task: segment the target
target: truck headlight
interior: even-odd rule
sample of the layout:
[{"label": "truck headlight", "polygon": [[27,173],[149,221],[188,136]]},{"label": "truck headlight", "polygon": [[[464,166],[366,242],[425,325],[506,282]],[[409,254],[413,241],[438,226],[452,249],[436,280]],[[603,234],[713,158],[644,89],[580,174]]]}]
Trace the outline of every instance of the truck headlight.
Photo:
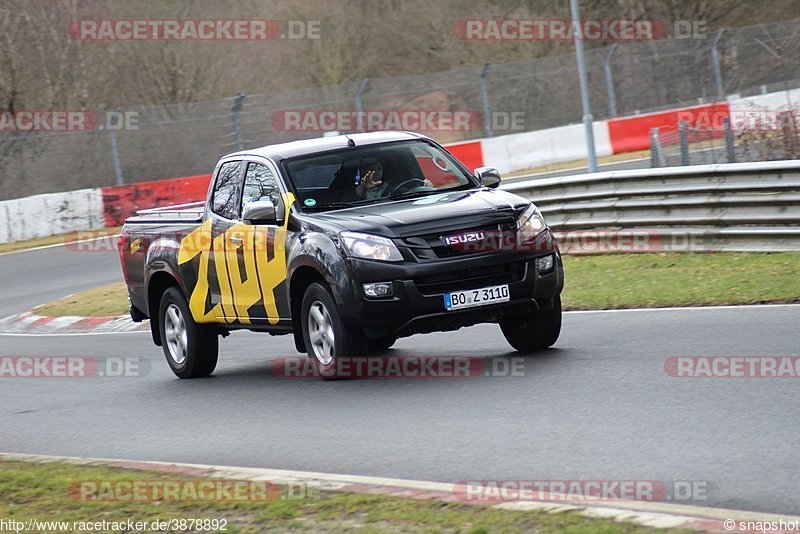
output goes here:
[{"label": "truck headlight", "polygon": [[533,241],[547,226],[542,216],[535,206],[531,204],[517,221],[517,228],[518,240],[523,243]]},{"label": "truck headlight", "polygon": [[353,232],[342,232],[340,236],[345,247],[350,254],[355,257],[374,260],[385,261],[402,261],[403,258],[396,246],[390,239],[384,237],[368,234]]}]

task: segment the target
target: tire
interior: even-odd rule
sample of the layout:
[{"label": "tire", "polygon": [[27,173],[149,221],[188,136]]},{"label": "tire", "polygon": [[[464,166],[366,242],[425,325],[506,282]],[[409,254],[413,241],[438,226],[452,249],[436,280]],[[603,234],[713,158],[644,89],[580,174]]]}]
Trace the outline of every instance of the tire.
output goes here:
[{"label": "tire", "polygon": [[390,337],[384,337],[386,338],[369,339],[367,343],[370,352],[377,351],[381,351],[386,350],[392,347],[396,342],[398,338]]},{"label": "tire", "polygon": [[553,309],[532,313],[518,318],[502,320],[499,325],[506,339],[511,346],[518,351],[525,352],[544,349],[553,345],[559,337],[561,328],[562,315],[560,295],[554,299]]},{"label": "tire", "polygon": [[363,356],[367,351],[367,339],[360,330],[346,327],[343,323],[335,302],[328,288],[320,283],[313,283],[307,289],[303,298],[301,310],[301,318],[305,345],[308,355],[318,374],[325,379],[345,378],[337,374],[338,364],[341,358]]},{"label": "tire", "polygon": [[205,377],[211,375],[215,369],[218,359],[219,338],[217,334],[207,326],[196,324],[192,317],[186,299],[178,288],[170,287],[163,293],[159,308],[159,327],[162,345],[167,362],[175,375],[183,379]]}]

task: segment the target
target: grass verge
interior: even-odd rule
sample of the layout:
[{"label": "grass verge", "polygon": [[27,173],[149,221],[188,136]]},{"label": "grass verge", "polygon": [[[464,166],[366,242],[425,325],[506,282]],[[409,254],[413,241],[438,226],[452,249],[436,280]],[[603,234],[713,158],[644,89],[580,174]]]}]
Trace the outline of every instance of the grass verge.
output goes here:
[{"label": "grass verge", "polygon": [[643,254],[564,257],[565,287],[562,299],[567,309],[598,309],[770,303],[800,302],[800,253],[666,253],[662,254]]},{"label": "grass verge", "polygon": [[39,315],[55,317],[66,316],[117,316],[128,313],[127,291],[124,282],[118,282],[76,293],[34,308],[33,312]]},{"label": "grass verge", "polygon": [[316,491],[300,498],[286,498],[286,492],[281,490],[279,498],[268,501],[159,501],[83,500],[75,496],[74,486],[82,480],[105,484],[123,481],[188,480],[176,475],[102,467],[88,467],[56,462],[44,464],[0,460],[0,517],[7,521],[67,521],[70,527],[54,531],[77,531],[73,522],[105,521],[109,523],[135,521],[151,523],[155,520],[184,519],[204,519],[227,520],[226,533],[274,531],[337,532],[523,532],[618,533],[653,532],[653,529],[602,519],[592,519],[573,513],[561,513],[502,511],[461,503],[444,503],[437,500],[418,500],[372,495]]}]

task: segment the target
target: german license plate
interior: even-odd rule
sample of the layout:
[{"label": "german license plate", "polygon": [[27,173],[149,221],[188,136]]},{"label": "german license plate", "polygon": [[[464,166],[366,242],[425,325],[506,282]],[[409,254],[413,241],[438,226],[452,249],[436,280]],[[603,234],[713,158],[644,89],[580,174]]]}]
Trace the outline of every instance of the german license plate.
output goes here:
[{"label": "german license plate", "polygon": [[508,284],[505,285],[495,286],[471,290],[446,293],[444,296],[446,310],[449,311],[486,305],[501,302],[506,302],[510,300]]}]

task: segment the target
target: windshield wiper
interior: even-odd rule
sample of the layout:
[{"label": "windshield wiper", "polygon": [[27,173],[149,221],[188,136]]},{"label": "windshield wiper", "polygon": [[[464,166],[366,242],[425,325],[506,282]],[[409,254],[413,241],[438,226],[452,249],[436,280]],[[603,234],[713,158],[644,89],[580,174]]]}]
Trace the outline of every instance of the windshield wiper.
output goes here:
[{"label": "windshield wiper", "polygon": [[390,200],[394,200],[408,198],[413,198],[419,196],[421,197],[433,194],[440,193],[447,190],[436,190],[432,191],[410,191],[402,193],[394,194],[384,198]]}]

